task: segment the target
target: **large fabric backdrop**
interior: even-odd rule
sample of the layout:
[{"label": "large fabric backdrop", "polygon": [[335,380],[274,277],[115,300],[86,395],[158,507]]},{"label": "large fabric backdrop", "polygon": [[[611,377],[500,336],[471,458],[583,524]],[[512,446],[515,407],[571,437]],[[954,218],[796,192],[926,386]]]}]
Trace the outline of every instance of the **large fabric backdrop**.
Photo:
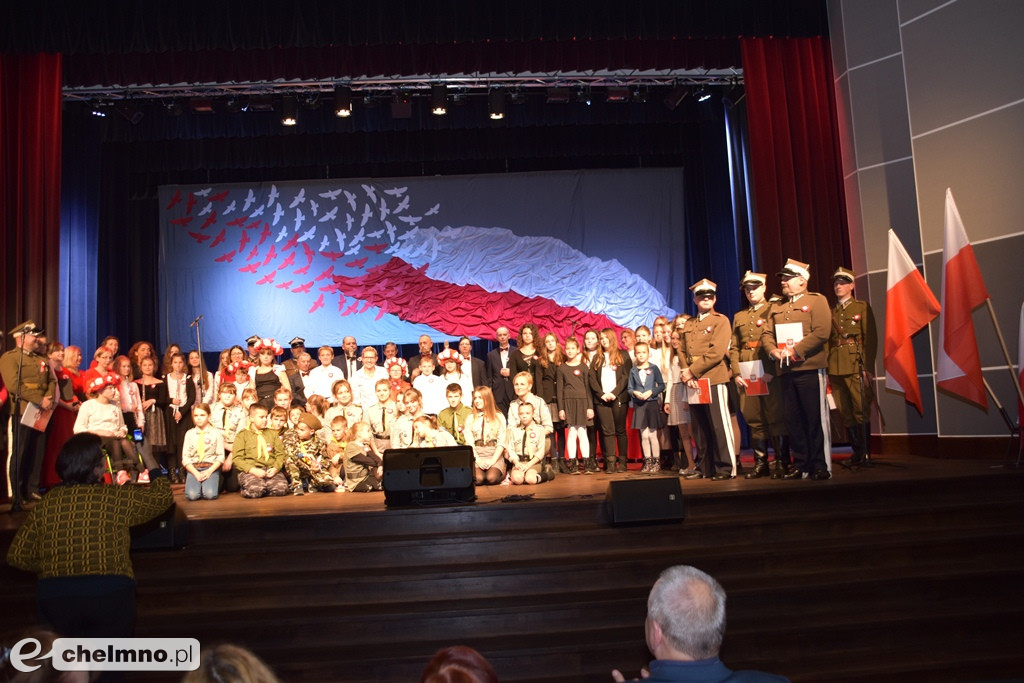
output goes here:
[{"label": "large fabric backdrop", "polygon": [[672,315],[689,299],[685,280],[683,170],[675,169],[584,171],[366,180],[351,179],[160,187],[160,200],[162,337],[184,340],[193,336],[188,324],[202,314],[204,347],[225,348],[254,333],[284,342],[297,334],[311,345],[339,345],[345,335],[354,335],[362,343],[411,342],[424,332],[437,339],[491,335],[496,324],[517,328],[529,320],[563,338],[577,329],[647,325],[659,314]]}]

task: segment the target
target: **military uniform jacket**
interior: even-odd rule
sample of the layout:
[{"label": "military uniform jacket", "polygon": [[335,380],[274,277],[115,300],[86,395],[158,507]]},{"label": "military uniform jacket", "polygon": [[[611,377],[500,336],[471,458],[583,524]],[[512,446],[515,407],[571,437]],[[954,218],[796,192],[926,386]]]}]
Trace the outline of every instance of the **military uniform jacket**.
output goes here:
[{"label": "military uniform jacket", "polygon": [[771,305],[769,301],[765,300],[755,306],[750,306],[736,313],[733,321],[730,351],[730,367],[732,376],[735,377],[740,374],[739,363],[758,360],[763,362],[766,372],[773,368],[773,362],[765,351],[761,339]]},{"label": "military uniform jacket", "polygon": [[870,307],[865,301],[850,299],[845,305],[838,302],[832,311],[832,324],[829,344],[828,375],[849,375],[856,374],[862,366],[858,361],[858,353],[862,354],[863,369],[870,372],[874,370],[877,350],[877,336],[873,314]]},{"label": "military uniform jacket", "polygon": [[286,458],[284,447],[279,434],[274,430],[268,428],[261,432],[267,444],[267,452],[265,458],[259,454],[257,434],[252,428],[241,430],[236,437],[233,447],[233,466],[238,472],[247,473],[254,467],[281,470]]},{"label": "military uniform jacket", "polygon": [[683,330],[683,345],[684,359],[694,377],[698,379],[708,378],[712,385],[722,384],[729,381],[730,375],[726,362],[731,337],[730,322],[727,316],[713,311],[699,321],[697,316],[687,321]]},{"label": "military uniform jacket", "polygon": [[21,407],[19,414],[24,412],[29,403],[41,404],[44,397],[54,394],[55,382],[46,359],[35,353],[26,351],[22,357],[20,349],[14,348],[5,353],[0,358],[0,373],[12,399],[17,392],[18,384],[18,372],[19,358],[21,358],[21,385],[20,389]]},{"label": "military uniform jacket", "polygon": [[437,421],[438,426],[452,436],[455,440],[457,445],[464,445],[467,443],[464,432],[467,422],[472,411],[469,407],[464,404],[460,404],[454,411],[450,406],[444,409],[438,414]]},{"label": "military uniform jacket", "polygon": [[831,312],[826,298],[818,293],[806,292],[794,301],[784,301],[772,305],[762,336],[762,346],[768,354],[778,348],[775,337],[775,326],[784,323],[802,323],[804,337],[796,345],[795,351],[804,361],[790,361],[787,365],[781,366],[776,362],[777,372],[781,374],[793,371],[803,371],[823,369],[827,364],[827,345],[831,323]]}]

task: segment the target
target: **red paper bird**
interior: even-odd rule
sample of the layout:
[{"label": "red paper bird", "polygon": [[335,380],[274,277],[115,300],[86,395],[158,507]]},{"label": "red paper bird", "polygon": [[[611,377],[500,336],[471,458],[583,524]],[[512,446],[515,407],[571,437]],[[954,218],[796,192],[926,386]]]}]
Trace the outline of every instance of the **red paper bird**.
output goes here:
[{"label": "red paper bird", "polygon": [[255,273],[260,266],[260,263],[253,263],[249,265],[239,268],[239,272],[244,272]]},{"label": "red paper bird", "polygon": [[308,293],[313,285],[313,280],[306,283],[295,288],[291,290],[294,293]]},{"label": "red paper bird", "polygon": [[314,304],[309,310],[308,313],[313,313],[320,308],[324,307],[324,294],[321,294]]},{"label": "red paper bird", "polygon": [[227,222],[226,225],[233,227],[238,226],[242,226],[248,218],[248,216],[240,216]]},{"label": "red paper bird", "polygon": [[328,292],[334,292],[339,291],[340,287],[337,283],[332,283],[317,288],[321,291]]},{"label": "red paper bird", "polygon": [[335,261],[339,259],[344,256],[344,252],[337,252],[323,251],[319,253],[324,257],[325,257],[331,260],[331,261]]},{"label": "red paper bird", "polygon": [[250,241],[249,233],[244,230],[242,231],[239,246],[239,251],[241,251]]},{"label": "red paper bird", "polygon": [[346,301],[346,297],[343,295],[339,295],[338,308],[339,314],[343,309]]},{"label": "red paper bird", "polygon": [[334,266],[332,264],[315,278],[313,279],[316,281],[320,281],[332,275]]},{"label": "red paper bird", "polygon": [[259,285],[271,283],[274,281],[276,274],[276,270],[269,273],[255,283]]},{"label": "red paper bird", "polygon": [[210,244],[210,249],[220,244],[225,241],[226,235],[226,228],[222,228],[222,229]]},{"label": "red paper bird", "polygon": [[253,247],[249,254],[246,258],[246,262],[251,260],[258,255],[259,247],[258,245]]},{"label": "red paper bird", "polygon": [[264,242],[270,235],[271,233],[269,225],[266,223],[264,223],[264,227],[260,234],[260,239],[258,243],[261,246]]},{"label": "red paper bird", "polygon": [[245,227],[245,229],[249,229],[258,228],[260,225],[261,221],[258,217],[257,219]]},{"label": "red paper bird", "polygon": [[168,204],[164,210],[169,210],[179,203],[181,200],[181,192],[180,187],[173,196]]},{"label": "red paper bird", "polygon": [[262,265],[267,266],[271,261],[275,259],[277,255],[276,250],[274,245],[271,245],[270,249]]},{"label": "red paper bird", "polygon": [[288,280],[288,281],[280,283],[276,285],[276,288],[281,289],[289,289],[293,282],[293,280]]},{"label": "red paper bird", "polygon": [[307,265],[312,263],[313,258],[316,253],[305,243],[303,243],[302,246],[304,250],[305,254],[307,258]]},{"label": "red paper bird", "polygon": [[187,200],[186,210],[186,214],[191,214],[191,212],[197,202],[197,200],[194,194],[190,193]]},{"label": "red paper bird", "polygon": [[360,300],[355,300],[353,303],[342,315],[345,316],[355,313],[359,307],[360,303]]},{"label": "red paper bird", "polygon": [[206,219],[200,227],[200,229],[205,229],[211,225],[216,222],[217,212],[213,211]]},{"label": "red paper bird", "polygon": [[282,247],[282,251],[293,249],[298,243],[299,233],[295,233]]},{"label": "red paper bird", "polygon": [[217,262],[231,262],[238,250],[233,250],[213,259]]},{"label": "red paper bird", "polygon": [[346,267],[355,268],[363,268],[369,257],[363,257],[363,258],[351,261],[346,263]]},{"label": "red paper bird", "polygon": [[293,271],[294,276],[295,275],[302,275],[307,274],[310,266],[309,264],[306,265]]},{"label": "red paper bird", "polygon": [[172,224],[177,225],[184,227],[188,225],[193,220],[194,216],[184,216],[184,217],[173,219],[169,222]]},{"label": "red paper bird", "polygon": [[203,242],[211,237],[210,235],[189,231],[188,234],[199,243],[203,243]]},{"label": "red paper bird", "polygon": [[295,257],[295,253],[293,250],[288,256],[277,268],[282,269],[292,266],[294,262]]},{"label": "red paper bird", "polygon": [[364,249],[379,254],[389,246],[385,243],[364,246]]},{"label": "red paper bird", "polygon": [[219,202],[224,200],[227,196],[229,191],[225,190],[209,198],[209,202]]}]

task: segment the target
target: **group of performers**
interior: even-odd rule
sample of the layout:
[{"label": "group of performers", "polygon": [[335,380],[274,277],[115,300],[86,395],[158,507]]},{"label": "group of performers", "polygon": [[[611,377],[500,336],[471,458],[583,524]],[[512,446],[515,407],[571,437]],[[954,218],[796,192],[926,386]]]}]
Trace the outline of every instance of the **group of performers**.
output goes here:
[{"label": "group of performers", "polygon": [[315,361],[301,338],[292,338],[290,359],[280,362],[285,350],[274,340],[257,336],[221,352],[217,371],[209,372],[200,353],[171,344],[160,358],[149,342],[137,342],[122,356],[117,338],[107,337],[84,371],[80,349],[47,340],[31,320],[10,331],[16,346],[0,358],[0,369],[9,399],[21,399],[13,420],[17,444],[10,464],[15,501],[38,500],[44,463],[73,433],[89,431],[102,437],[112,483],[138,482],[148,468],[161,464],[191,499],[214,498],[224,489],[250,497],[319,491],[365,491],[381,489],[381,457],[387,448],[468,445],[474,449],[477,484],[539,484],[559,474],[598,473],[598,440],[605,473],[625,472],[629,461],[627,424],[638,436],[645,474],[670,469],[689,479],[729,480],[740,474],[738,411],[748,426],[755,464],[745,478],[830,479],[832,471],[829,387],[852,446],[851,469],[868,465],[869,407],[877,338],[870,306],[853,298],[854,272],[841,267],[832,274],[836,303],[831,310],[824,296],[807,290],[810,265],[790,259],[777,274],[782,296],[767,297],[767,275],[747,271],[739,283],[749,304],[731,319],[715,310],[717,284],[705,278],[691,286],[697,314],[658,318],[634,330],[592,329],[563,340],[529,322],[519,328],[515,346],[506,326],[495,329],[496,345],[484,359],[472,357],[469,337],[437,353],[430,337],[420,337],[419,353],[406,361],[392,342],[384,345],[382,365],[374,346],[359,349],[354,337],[345,337],[340,356],[329,345],[318,348]]}]

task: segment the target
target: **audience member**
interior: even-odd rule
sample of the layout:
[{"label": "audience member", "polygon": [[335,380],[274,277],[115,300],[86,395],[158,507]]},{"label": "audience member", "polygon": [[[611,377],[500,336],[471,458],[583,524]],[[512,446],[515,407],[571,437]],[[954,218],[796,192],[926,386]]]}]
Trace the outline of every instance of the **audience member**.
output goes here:
[{"label": "audience member", "polygon": [[498,677],[494,668],[478,651],[466,646],[452,646],[438,651],[426,666],[421,676],[421,683],[498,683]]}]

